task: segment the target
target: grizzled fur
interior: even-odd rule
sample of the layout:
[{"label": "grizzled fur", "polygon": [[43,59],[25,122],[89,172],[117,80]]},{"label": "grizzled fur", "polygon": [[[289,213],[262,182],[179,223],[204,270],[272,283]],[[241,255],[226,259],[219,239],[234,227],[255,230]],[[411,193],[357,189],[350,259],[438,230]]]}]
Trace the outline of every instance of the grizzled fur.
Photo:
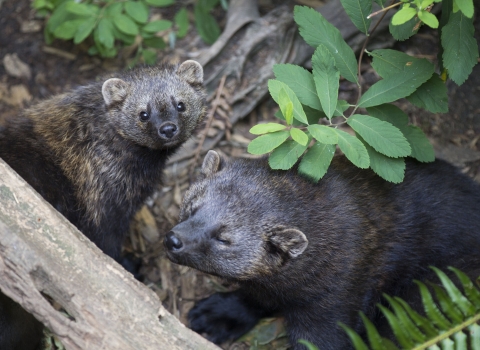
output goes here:
[{"label": "grizzled fur", "polygon": [[142,67],[118,74],[116,78],[95,82],[41,102],[26,110],[18,117],[8,120],[4,128],[0,128],[0,156],[50,203],[109,256],[118,260],[122,243],[134,213],[160,182],[165,162],[194,132],[203,118],[206,109],[202,67],[194,61],[186,61],[179,66],[165,65],[154,67]]},{"label": "grizzled fur", "polygon": [[385,182],[369,170],[359,170],[342,157],[335,157],[325,177],[315,185],[295,173],[270,170],[266,160],[240,160],[229,163],[221,159],[216,152],[210,151],[205,158],[201,178],[186,193],[180,215],[180,223],[167,234],[164,242],[171,260],[238,283],[241,289],[233,293],[216,294],[197,303],[189,315],[191,327],[218,343],[230,338],[236,338],[255,324],[259,318],[277,312],[285,316],[291,344],[296,350],[305,348],[296,342],[301,338],[311,341],[321,349],[342,349],[351,347],[347,335],[336,325],[339,320],[364,335],[358,312],[362,310],[377,326],[384,327],[386,322],[374,306],[383,302],[382,293],[400,296],[411,302],[418,302],[418,289],[411,279],[434,279],[429,264],[444,269],[448,266],[454,266],[476,277],[480,274],[480,186],[443,160],[425,165],[408,159],[405,181],[398,185]]}]

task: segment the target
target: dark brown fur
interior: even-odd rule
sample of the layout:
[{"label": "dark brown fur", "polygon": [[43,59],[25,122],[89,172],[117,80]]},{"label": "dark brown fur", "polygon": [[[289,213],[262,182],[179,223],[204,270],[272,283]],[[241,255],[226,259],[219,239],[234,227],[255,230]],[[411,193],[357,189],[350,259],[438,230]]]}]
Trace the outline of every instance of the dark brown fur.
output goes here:
[{"label": "dark brown fur", "polygon": [[261,317],[277,311],[285,316],[290,340],[295,349],[305,348],[296,341],[306,339],[323,349],[342,349],[351,347],[347,335],[336,325],[339,320],[363,334],[364,330],[358,314],[360,309],[382,328],[387,323],[374,306],[383,302],[382,293],[404,297],[411,302],[418,301],[418,289],[411,279],[436,279],[428,266],[433,265],[443,269],[450,265],[477,277],[480,272],[480,186],[443,160],[425,165],[408,159],[405,181],[397,186],[382,180],[371,171],[356,168],[343,157],[336,157],[324,178],[315,185],[295,173],[270,170],[266,160],[240,160],[225,163],[212,150],[205,159],[201,178],[186,192],[179,222],[165,238],[168,257],[173,261],[237,282],[241,286],[237,292],[216,294],[199,302],[189,314],[192,329],[208,335],[215,343],[240,336]]},{"label": "dark brown fur", "polygon": [[[10,119],[0,131],[0,156],[49,202],[109,256],[118,260],[123,240],[133,214],[161,181],[162,172],[166,161],[194,132],[205,114],[205,98],[202,67],[194,61],[187,61],[179,66],[168,65],[138,68],[119,74],[114,78],[89,84],[41,102],[26,110],[18,117]],[[2,337],[0,328],[0,349]]]}]

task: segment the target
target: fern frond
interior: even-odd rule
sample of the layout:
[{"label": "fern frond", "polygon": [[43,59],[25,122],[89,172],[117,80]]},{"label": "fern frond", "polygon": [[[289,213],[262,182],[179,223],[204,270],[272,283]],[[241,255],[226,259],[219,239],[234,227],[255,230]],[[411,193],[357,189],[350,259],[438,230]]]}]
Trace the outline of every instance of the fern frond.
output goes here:
[{"label": "fern frond", "polygon": [[[435,294],[435,300],[426,284],[419,281],[414,281],[419,287],[426,317],[420,315],[415,311],[403,300],[397,297],[384,296],[391,305],[391,309],[378,305],[388,321],[398,342],[402,349],[423,350],[465,349],[480,350],[480,291],[466,274],[457,269],[450,267],[460,281],[463,288],[463,293],[444,272],[434,267],[431,267],[441,281],[443,288],[433,284],[429,283]],[[345,325],[341,325],[352,341],[356,350],[377,349],[399,349],[388,339],[382,338],[371,322],[364,314],[360,313],[366,329],[369,346],[364,343],[359,335]]]}]

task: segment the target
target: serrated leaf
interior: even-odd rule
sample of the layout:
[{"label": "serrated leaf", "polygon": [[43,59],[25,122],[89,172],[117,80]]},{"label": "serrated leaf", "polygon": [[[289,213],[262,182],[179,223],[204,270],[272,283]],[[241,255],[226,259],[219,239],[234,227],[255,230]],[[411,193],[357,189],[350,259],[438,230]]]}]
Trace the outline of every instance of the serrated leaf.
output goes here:
[{"label": "serrated leaf", "polygon": [[172,26],[172,22],[168,20],[156,20],[146,24],[142,29],[143,31],[151,33],[155,33],[157,32],[166,30],[171,28]]},{"label": "serrated leaf", "polygon": [[435,29],[438,28],[439,24],[438,20],[435,15],[434,15],[427,11],[426,11],[423,10],[418,12],[418,16],[421,21],[430,27]]},{"label": "serrated leaf", "polygon": [[400,25],[393,25],[390,21],[389,26],[389,30],[395,40],[401,41],[405,40],[409,38],[418,32],[419,26],[416,25],[421,21],[417,18],[419,17],[415,17]]},{"label": "serrated leaf", "polygon": [[414,60],[405,64],[400,72],[396,72],[396,74],[388,74],[387,77],[371,86],[361,98],[358,104],[359,107],[365,108],[391,102],[410,95],[421,85],[431,77],[434,71],[433,65],[425,59]]},{"label": "serrated leaf", "polygon": [[315,124],[317,125],[312,125],[308,126],[308,130],[313,137],[318,141],[321,143],[326,144],[331,144],[336,145],[338,142],[338,135],[333,128],[327,126],[321,125]]},{"label": "serrated leaf", "polygon": [[295,128],[291,128],[290,131],[290,135],[294,141],[304,146],[307,146],[308,144],[309,139],[306,133],[299,129]]},{"label": "serrated leaf", "polygon": [[381,304],[377,304],[377,306],[382,312],[386,318],[397,340],[401,346],[405,349],[412,349],[415,344],[411,341],[409,336],[406,332],[406,328],[402,327],[397,317],[387,308]]},{"label": "serrated leaf", "polygon": [[448,100],[447,89],[446,85],[442,80],[437,74],[433,74],[432,77],[423,84],[413,93],[409,96],[406,97],[408,101],[418,107],[423,108],[433,113],[444,113],[448,112]]},{"label": "serrated leaf", "polygon": [[77,20],[72,20],[64,22],[55,29],[54,34],[57,38],[68,40],[74,38],[75,34],[84,21],[84,19],[75,19]]},{"label": "serrated leaf", "polygon": [[146,23],[148,19],[149,14],[149,10],[147,6],[142,2],[138,1],[134,2],[135,1],[127,1],[124,5],[125,10],[128,15],[137,22],[142,23]]},{"label": "serrated leaf", "polygon": [[113,25],[111,21],[107,18],[105,17],[100,20],[96,29],[96,31],[98,35],[98,39],[101,44],[107,48],[113,48],[115,39],[113,33]]},{"label": "serrated leaf", "polygon": [[473,0],[454,0],[454,3],[459,9],[466,17],[471,18],[473,17],[474,11]]},{"label": "serrated leaf", "polygon": [[289,131],[279,131],[277,132],[269,133],[258,137],[251,141],[248,146],[247,150],[249,153],[259,155],[268,153],[282,144],[290,135]]},{"label": "serrated leaf", "polygon": [[394,25],[400,25],[405,23],[414,17],[417,13],[416,9],[409,6],[403,5],[403,6],[400,10],[396,12],[394,16],[392,17],[391,22]]},{"label": "serrated leaf", "polygon": [[173,5],[175,1],[173,0],[145,0],[146,3],[152,6],[159,7],[164,7],[168,6]]},{"label": "serrated leaf", "polygon": [[341,3],[347,14],[352,22],[357,28],[357,29],[366,34],[367,34],[371,23],[371,19],[367,19],[367,16],[371,14],[372,8],[372,0],[341,0]]},{"label": "serrated leaf", "polygon": [[134,21],[127,16],[122,14],[119,14],[114,17],[113,18],[113,22],[117,29],[123,33],[126,34],[130,35],[134,35],[138,34],[139,30],[137,25],[136,25]]},{"label": "serrated leaf", "polygon": [[319,120],[322,118],[327,118],[326,114],[322,111],[317,110],[312,108],[305,105],[302,105],[304,111],[307,117],[308,123],[311,125],[318,124]]},{"label": "serrated leaf", "polygon": [[298,172],[316,182],[323,177],[326,173],[333,157],[335,153],[335,145],[329,145],[318,142],[316,142],[307,152],[303,157],[300,163],[298,168]]},{"label": "serrated leaf", "polygon": [[461,85],[465,81],[472,71],[473,67],[477,62],[479,53],[477,43],[474,37],[474,32],[473,19],[468,18],[461,12],[451,13],[448,23],[442,28],[441,42],[444,50],[443,57],[443,65],[448,71],[449,76],[457,85]]},{"label": "serrated leaf", "polygon": [[65,9],[69,12],[80,16],[91,16],[96,14],[95,7],[96,6],[90,6],[86,4],[82,3],[72,2],[67,2],[66,5]]},{"label": "serrated leaf", "polygon": [[252,134],[257,135],[274,132],[278,131],[283,130],[287,127],[286,126],[281,124],[275,123],[265,123],[263,124],[259,124],[252,127],[249,131]]},{"label": "serrated leaf", "polygon": [[301,103],[314,109],[322,111],[322,108],[317,93],[312,73],[299,66],[291,64],[277,64],[272,67],[277,80],[282,82],[289,86],[296,95]]},{"label": "serrated leaf", "polygon": [[358,84],[358,76],[357,63],[354,52],[344,40],[338,29],[331,24],[319,13],[313,9],[302,6],[295,6],[294,11],[294,18],[299,28],[300,33],[304,40],[311,46],[315,48],[322,44],[328,49],[335,59],[336,66],[344,78],[350,81]]},{"label": "serrated leaf", "polygon": [[335,60],[327,48],[323,45],[319,45],[315,51],[312,57],[313,76],[318,97],[320,101],[322,108],[328,119],[331,119],[334,113],[337,103],[339,84],[340,73],[335,66]]},{"label": "serrated leaf", "polygon": [[287,140],[282,144],[278,147],[274,149],[270,156],[268,161],[271,168],[276,169],[287,170],[293,167],[293,166],[304,152],[307,148],[307,145],[302,145],[297,142],[293,140]]},{"label": "serrated leaf", "polygon": [[281,88],[278,95],[278,103],[280,107],[282,114],[284,117],[286,121],[287,125],[291,125],[293,121],[293,103],[290,99],[285,89]]},{"label": "serrated leaf", "polygon": [[419,281],[415,280],[414,281],[419,287],[421,296],[425,311],[429,319],[433,321],[436,326],[443,330],[450,328],[450,323],[440,311],[437,306],[434,302],[431,294],[426,285]]},{"label": "serrated leaf", "polygon": [[403,157],[397,158],[391,158],[384,155],[376,151],[370,146],[364,143],[370,158],[370,168],[378,175],[385,180],[394,183],[400,183],[404,180],[405,172],[405,161]]},{"label": "serrated leaf", "polygon": [[370,55],[373,57],[372,62],[372,66],[379,75],[384,78],[392,77],[404,72],[406,68],[411,67],[415,64],[422,68],[433,72],[433,65],[425,59],[416,58],[396,50],[386,49],[379,49],[371,52]]},{"label": "serrated leaf", "polygon": [[391,124],[369,116],[356,114],[347,119],[347,124],[378,152],[390,157],[398,158],[410,155],[411,149],[409,144],[400,130]]},{"label": "serrated leaf", "polygon": [[338,325],[346,332],[350,339],[356,350],[369,350],[368,346],[364,343],[363,339],[351,328],[344,324],[338,321]]},{"label": "serrated leaf", "polygon": [[367,113],[371,116],[386,122],[388,122],[396,127],[402,131],[407,127],[408,123],[408,116],[401,109],[394,105],[390,104],[385,104],[368,108],[367,109]]},{"label": "serrated leaf", "polygon": [[348,133],[338,129],[334,129],[338,136],[338,146],[349,160],[355,165],[360,168],[364,168],[365,169],[369,167],[370,161],[368,153],[363,143],[356,138],[356,137],[349,134]]},{"label": "serrated leaf", "polygon": [[421,129],[417,127],[412,125],[408,125],[403,131],[404,135],[408,141],[412,150],[410,156],[416,159],[421,162],[433,162],[435,159],[435,154],[432,146],[425,135]]},{"label": "serrated leaf", "polygon": [[174,18],[174,22],[177,28],[177,34],[178,38],[182,38],[187,34],[189,25],[187,9],[183,7],[175,14]]},{"label": "serrated leaf", "polygon": [[475,315],[475,308],[473,304],[465,297],[455,285],[447,276],[444,272],[439,269],[435,267],[431,266],[431,269],[434,270],[437,275],[441,281],[451,300],[461,311],[465,317],[467,317]]},{"label": "serrated leaf", "polygon": [[75,33],[74,39],[74,43],[77,44],[81,43],[84,40],[91,34],[95,26],[96,22],[96,18],[95,17],[92,17],[88,18],[80,25]]},{"label": "serrated leaf", "polygon": [[293,114],[294,118],[303,123],[308,125],[308,121],[302,106],[298,98],[294,92],[284,83],[277,80],[268,80],[268,88],[271,95],[275,102],[280,105],[279,95],[282,88],[285,90],[290,100],[293,104]]},{"label": "serrated leaf", "polygon": [[210,45],[214,43],[220,35],[220,29],[217,23],[215,18],[206,10],[202,7],[197,4],[194,9],[195,23],[198,33],[204,42]]}]

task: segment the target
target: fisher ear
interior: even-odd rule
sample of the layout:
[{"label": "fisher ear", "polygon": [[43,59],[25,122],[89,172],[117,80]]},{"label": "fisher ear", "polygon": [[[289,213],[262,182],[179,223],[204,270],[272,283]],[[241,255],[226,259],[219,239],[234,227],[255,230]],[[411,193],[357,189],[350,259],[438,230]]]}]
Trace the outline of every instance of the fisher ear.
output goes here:
[{"label": "fisher ear", "polygon": [[197,62],[192,60],[187,60],[180,65],[177,70],[177,75],[188,83],[192,85],[203,84],[203,69],[201,65]]},{"label": "fisher ear", "polygon": [[204,159],[201,170],[201,174],[204,178],[212,176],[220,170],[221,162],[222,161],[220,156],[217,152],[213,150],[209,150]]},{"label": "fisher ear", "polygon": [[283,252],[288,254],[292,258],[296,258],[304,252],[308,245],[308,240],[303,232],[297,229],[293,228],[278,227],[273,230],[269,235],[269,241],[279,250]]},{"label": "fisher ear", "polygon": [[128,94],[128,84],[124,81],[120,79],[116,78],[112,78],[107,80],[103,83],[102,90],[102,94],[104,98],[106,105],[109,106],[113,103],[120,102],[124,101]]}]

